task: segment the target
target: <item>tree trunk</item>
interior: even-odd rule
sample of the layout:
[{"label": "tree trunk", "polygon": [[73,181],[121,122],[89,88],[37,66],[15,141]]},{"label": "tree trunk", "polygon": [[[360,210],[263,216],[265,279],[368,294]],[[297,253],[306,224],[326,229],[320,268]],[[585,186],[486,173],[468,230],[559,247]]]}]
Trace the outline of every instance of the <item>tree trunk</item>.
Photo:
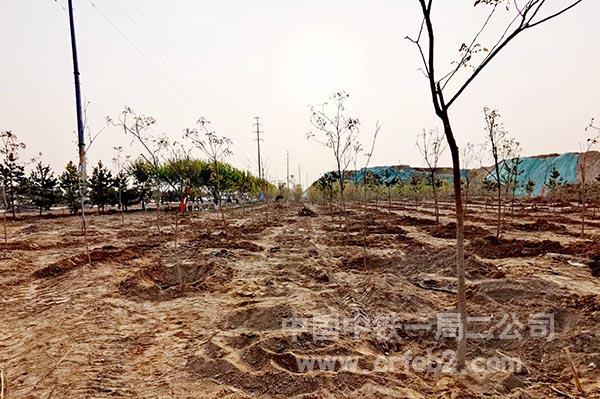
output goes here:
[{"label": "tree trunk", "polygon": [[500,177],[498,163],[497,161],[495,162],[496,166],[497,188],[497,203],[498,209],[497,218],[497,222],[496,237],[498,238],[500,237],[501,229],[502,218],[501,189]]},{"label": "tree trunk", "polygon": [[221,192],[220,181],[220,174],[218,168],[218,161],[214,160],[213,164],[214,164],[216,179],[217,179],[216,184],[217,182],[217,199],[223,225],[224,231],[225,231],[225,235],[227,235],[227,224],[222,206]]},{"label": "tree trunk", "polygon": [[457,354],[457,367],[459,370],[464,368],[466,363],[466,329],[467,325],[466,320],[467,316],[466,311],[466,294],[465,271],[464,242],[464,213],[462,195],[461,179],[460,158],[459,150],[454,137],[447,110],[443,110],[440,116],[444,125],[444,131],[448,142],[452,157],[453,173],[453,181],[455,202],[457,231],[456,237],[457,241],[456,253],[457,269],[458,312],[460,316],[462,334],[458,337]]},{"label": "tree trunk", "polygon": [[[585,170],[582,170],[581,194],[582,207],[581,208],[581,237],[583,238],[585,234],[585,225],[586,203],[586,197],[585,176]],[[582,169],[586,168],[584,166]]]},{"label": "tree trunk", "polygon": [[176,209],[175,225],[175,229],[174,234],[175,235],[174,240],[174,245],[175,249],[177,248],[178,240],[178,235],[179,217],[179,209]]},{"label": "tree trunk", "polygon": [[6,215],[8,211],[8,203],[6,195],[6,190],[4,184],[3,186],[3,196],[5,207],[3,215],[4,238],[4,240],[6,249],[7,247],[8,249],[7,234],[7,215]]},{"label": "tree trunk", "polygon": [[431,175],[433,192],[434,196],[434,202],[435,210],[436,224],[440,225],[439,216],[439,211],[438,200],[437,189],[435,179],[435,173],[432,173]]},{"label": "tree trunk", "polygon": [[391,214],[391,186],[388,186],[388,214]]},{"label": "tree trunk", "polygon": [[122,202],[122,196],[121,189],[119,189],[119,205],[121,213],[121,220],[123,225],[125,224],[124,213],[124,208]]}]

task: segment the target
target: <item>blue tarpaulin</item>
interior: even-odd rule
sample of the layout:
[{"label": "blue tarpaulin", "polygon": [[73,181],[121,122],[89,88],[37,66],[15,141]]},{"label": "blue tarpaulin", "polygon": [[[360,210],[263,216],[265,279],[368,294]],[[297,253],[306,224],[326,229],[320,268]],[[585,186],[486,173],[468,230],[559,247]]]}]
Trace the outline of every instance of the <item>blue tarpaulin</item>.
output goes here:
[{"label": "blue tarpaulin", "polygon": [[[553,167],[560,173],[560,177],[568,184],[576,183],[577,179],[577,168],[579,157],[579,153],[566,153],[560,155],[545,157],[522,157],[519,166],[518,186],[515,194],[521,195],[525,195],[525,187],[528,181],[531,180],[536,184],[532,195],[541,195],[544,185],[548,180]],[[504,178],[508,171],[500,171]]]}]

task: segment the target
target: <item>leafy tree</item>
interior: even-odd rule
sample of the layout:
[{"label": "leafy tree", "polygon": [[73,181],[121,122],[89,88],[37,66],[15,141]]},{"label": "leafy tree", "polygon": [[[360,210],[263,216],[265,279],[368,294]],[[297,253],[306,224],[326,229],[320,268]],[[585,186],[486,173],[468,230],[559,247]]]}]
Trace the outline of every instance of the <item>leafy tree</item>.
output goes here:
[{"label": "leafy tree", "polygon": [[137,187],[131,187],[129,183],[129,177],[125,170],[123,170],[114,177],[113,186],[111,190],[113,199],[110,204],[117,204],[123,211],[127,211],[129,207],[140,202],[140,194],[136,188]]},{"label": "leafy tree", "polygon": [[58,181],[48,165],[44,165],[39,161],[26,180],[25,185],[27,194],[31,203],[38,208],[40,217],[43,211],[48,210],[60,200],[60,192],[58,186]]},{"label": "leafy tree", "polygon": [[212,176],[211,181],[213,188],[213,192],[216,196],[217,201],[223,224],[225,231],[227,228],[227,224],[222,206],[221,192],[223,183],[228,183],[228,181],[222,181],[220,172],[226,172],[221,164],[223,159],[230,156],[232,153],[230,149],[232,142],[228,137],[223,136],[219,136],[213,131],[209,129],[210,121],[202,117],[197,122],[199,129],[193,128],[185,130],[185,138],[190,139],[195,146],[207,157],[212,167]]},{"label": "leafy tree", "polygon": [[2,185],[5,207],[6,211],[10,210],[14,218],[16,215],[15,203],[19,194],[21,193],[25,179],[24,166],[19,160],[19,151],[27,147],[25,144],[19,141],[17,136],[11,131],[4,131],[0,133],[1,146],[0,149],[0,155],[2,158],[0,161],[0,181]]},{"label": "leafy tree", "polygon": [[71,214],[77,213],[81,207],[80,192],[79,171],[73,162],[69,161],[59,179],[59,186],[62,191],[62,197],[68,208]]},{"label": "leafy tree", "polygon": [[111,172],[99,161],[97,165],[93,169],[91,177],[89,181],[90,197],[92,203],[98,207],[98,212],[105,212],[105,206],[111,203],[112,198],[114,198],[114,194],[110,191],[114,188],[114,179]]},{"label": "leafy tree", "polygon": [[392,203],[391,197],[392,199],[392,188],[400,183],[400,179],[398,178],[397,174],[392,174],[389,168],[386,168],[384,172],[383,179],[384,184],[387,190],[388,208],[388,213],[392,214],[391,213]]},{"label": "leafy tree", "polygon": [[560,187],[564,186],[566,182],[562,177],[559,171],[558,171],[554,165],[551,170],[548,178],[545,184],[546,188],[550,193],[554,201],[556,193],[560,188]]},{"label": "leafy tree", "polygon": [[318,191],[322,193],[326,199],[329,205],[331,217],[333,222],[333,201],[336,193],[337,187],[338,176],[337,172],[327,172],[317,180],[314,184]]},{"label": "leafy tree", "polygon": [[416,174],[412,174],[409,180],[409,187],[410,189],[413,193],[415,201],[415,206],[418,206],[419,194],[422,191],[423,185],[422,177]]},{"label": "leafy tree", "polygon": [[127,167],[127,171],[133,178],[133,190],[141,203],[142,208],[145,212],[147,200],[151,198],[153,182],[153,165],[142,158],[139,158]]}]

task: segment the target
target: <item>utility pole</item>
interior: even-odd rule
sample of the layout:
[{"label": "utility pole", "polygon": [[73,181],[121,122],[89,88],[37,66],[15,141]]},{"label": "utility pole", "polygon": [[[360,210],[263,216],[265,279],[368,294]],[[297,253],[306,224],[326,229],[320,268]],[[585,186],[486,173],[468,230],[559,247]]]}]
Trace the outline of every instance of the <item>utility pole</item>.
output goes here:
[{"label": "utility pole", "polygon": [[80,77],[77,51],[72,0],[68,0],[68,7],[70,27],[71,44],[73,61],[76,104],[78,143],[79,156],[80,172],[82,181],[85,181],[86,171],[86,155],[84,133],[84,125],[82,111],[82,107],[80,85]]},{"label": "utility pole", "polygon": [[260,121],[260,117],[256,116],[258,117],[253,118],[257,121],[253,124],[256,128],[256,132],[255,130],[256,136],[257,145],[258,161],[258,169],[259,179],[263,178],[261,159],[260,146],[260,142],[262,139],[260,138],[260,134],[262,133],[260,129],[261,124]]}]

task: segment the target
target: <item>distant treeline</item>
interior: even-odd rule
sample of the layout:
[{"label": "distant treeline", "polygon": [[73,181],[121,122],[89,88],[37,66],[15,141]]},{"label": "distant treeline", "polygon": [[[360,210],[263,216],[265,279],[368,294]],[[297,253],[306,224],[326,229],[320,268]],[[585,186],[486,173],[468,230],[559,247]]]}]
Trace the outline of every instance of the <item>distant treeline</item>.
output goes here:
[{"label": "distant treeline", "polygon": [[[41,213],[59,205],[67,207],[71,213],[77,213],[81,208],[83,195],[85,205],[97,206],[99,212],[104,211],[107,206],[122,206],[125,210],[134,205],[140,205],[144,210],[150,201],[159,202],[180,201],[184,199],[201,202],[210,201],[216,203],[220,201],[245,201],[256,196],[267,187],[272,188],[270,184],[257,178],[250,173],[236,168],[227,163],[218,163],[218,185],[214,164],[198,159],[178,159],[165,161],[156,167],[145,159],[141,158],[126,165],[118,171],[111,171],[101,161],[94,166],[84,182],[81,181],[78,169],[74,162],[69,162],[61,173],[56,173],[48,166],[39,161],[27,175],[22,164],[7,160],[0,165],[0,174],[5,201],[3,208],[15,216],[19,210],[34,208]],[[157,190],[156,180],[160,184]],[[218,196],[217,186],[221,192]]]}]

